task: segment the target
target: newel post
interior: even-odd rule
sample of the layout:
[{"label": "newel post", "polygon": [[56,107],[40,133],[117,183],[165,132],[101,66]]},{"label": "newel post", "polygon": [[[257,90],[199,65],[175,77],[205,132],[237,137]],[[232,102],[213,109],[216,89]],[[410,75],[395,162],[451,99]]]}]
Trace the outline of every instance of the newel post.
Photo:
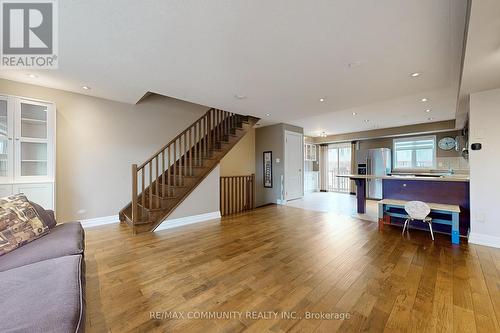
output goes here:
[{"label": "newel post", "polygon": [[138,202],[138,196],[137,192],[138,190],[137,181],[137,164],[132,164],[132,221],[134,224],[137,220]]},{"label": "newel post", "polygon": [[256,188],[255,175],[254,173],[251,175],[252,179],[252,193],[251,198],[252,200],[251,209],[255,209],[256,195]]}]

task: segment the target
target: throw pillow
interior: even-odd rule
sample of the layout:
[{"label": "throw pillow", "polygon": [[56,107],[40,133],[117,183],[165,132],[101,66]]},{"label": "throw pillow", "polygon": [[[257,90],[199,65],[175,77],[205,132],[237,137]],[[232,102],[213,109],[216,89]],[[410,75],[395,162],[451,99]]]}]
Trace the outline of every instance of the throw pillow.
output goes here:
[{"label": "throw pillow", "polygon": [[0,256],[28,243],[40,237],[49,232],[49,227],[44,224],[34,208],[22,193],[0,199]]}]

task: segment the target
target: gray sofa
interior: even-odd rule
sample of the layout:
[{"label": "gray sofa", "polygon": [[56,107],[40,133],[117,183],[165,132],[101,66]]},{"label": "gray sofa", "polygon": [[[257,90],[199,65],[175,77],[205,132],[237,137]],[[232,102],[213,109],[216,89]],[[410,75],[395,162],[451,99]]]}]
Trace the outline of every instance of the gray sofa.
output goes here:
[{"label": "gray sofa", "polygon": [[84,232],[80,222],[73,222],[57,225],[51,211],[42,211],[41,206],[34,206],[43,220],[52,219],[50,233],[15,250],[0,257],[0,332],[84,332],[85,322],[85,293]]}]

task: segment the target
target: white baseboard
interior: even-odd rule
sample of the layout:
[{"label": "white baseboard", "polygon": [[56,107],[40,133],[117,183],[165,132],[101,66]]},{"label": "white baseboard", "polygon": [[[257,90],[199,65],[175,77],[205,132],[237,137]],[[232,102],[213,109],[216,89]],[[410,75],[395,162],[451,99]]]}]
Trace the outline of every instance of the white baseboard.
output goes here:
[{"label": "white baseboard", "polygon": [[[221,217],[220,211],[208,213],[190,216],[174,219],[166,220],[159,225],[155,230],[156,231],[164,230],[195,223],[216,219]],[[109,216],[90,219],[82,220],[81,223],[84,228],[87,228],[99,226],[116,223],[119,223],[119,215],[112,215],[114,216]]]},{"label": "white baseboard", "polygon": [[116,223],[119,223],[119,216],[117,215],[113,215],[111,216],[99,217],[97,218],[82,220],[81,223],[84,228],[86,228],[104,225]]},{"label": "white baseboard", "polygon": [[470,233],[468,238],[468,242],[470,243],[487,246],[498,248],[500,248],[500,237],[497,237],[483,234],[471,233]]},{"label": "white baseboard", "polygon": [[154,231],[156,232],[158,231],[165,230],[178,227],[196,223],[217,219],[221,217],[220,211],[215,211],[217,212],[213,212],[196,215],[173,219],[163,221]]}]

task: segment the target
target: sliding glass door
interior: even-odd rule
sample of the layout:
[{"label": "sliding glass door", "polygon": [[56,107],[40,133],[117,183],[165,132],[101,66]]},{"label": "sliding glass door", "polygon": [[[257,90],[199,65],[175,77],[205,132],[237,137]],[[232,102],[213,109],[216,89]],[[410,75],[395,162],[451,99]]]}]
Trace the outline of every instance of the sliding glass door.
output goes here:
[{"label": "sliding glass door", "polygon": [[333,145],[333,144],[328,146],[328,189],[329,191],[350,193],[350,180],[347,178],[340,177],[342,178],[337,177],[337,175],[342,175],[351,174],[351,144],[345,144]]}]

